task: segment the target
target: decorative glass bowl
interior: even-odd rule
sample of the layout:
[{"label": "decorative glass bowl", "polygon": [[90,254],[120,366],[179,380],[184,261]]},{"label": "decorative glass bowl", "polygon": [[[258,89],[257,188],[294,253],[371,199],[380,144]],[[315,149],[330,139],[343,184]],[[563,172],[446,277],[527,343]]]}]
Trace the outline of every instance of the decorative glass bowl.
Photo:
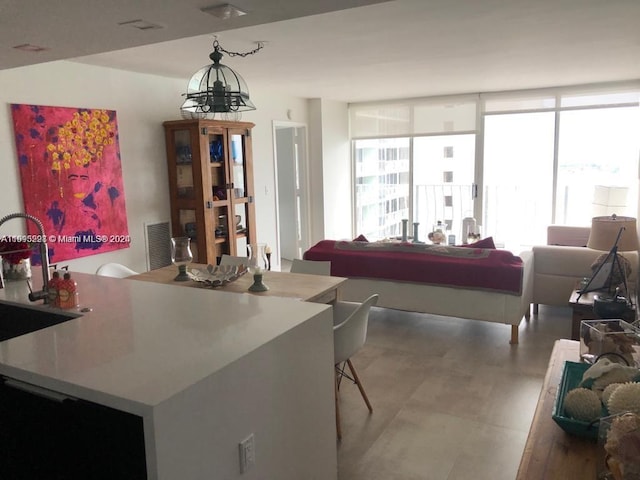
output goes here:
[{"label": "decorative glass bowl", "polygon": [[247,272],[246,266],[242,265],[222,265],[218,266],[208,265],[205,270],[194,268],[191,269],[187,272],[190,278],[195,281],[203,284],[204,286],[213,288],[223,286],[236,280]]},{"label": "decorative glass bowl", "polygon": [[583,361],[591,364],[596,362],[598,358],[605,357],[612,361],[635,367],[640,367],[640,329],[629,323],[619,319],[602,319],[598,320],[586,320],[581,322],[580,333],[580,356]]}]

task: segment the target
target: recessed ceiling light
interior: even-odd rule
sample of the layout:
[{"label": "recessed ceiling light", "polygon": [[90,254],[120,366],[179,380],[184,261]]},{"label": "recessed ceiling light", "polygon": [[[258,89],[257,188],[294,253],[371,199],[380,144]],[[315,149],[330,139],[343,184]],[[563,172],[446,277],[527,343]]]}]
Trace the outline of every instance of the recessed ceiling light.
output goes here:
[{"label": "recessed ceiling light", "polygon": [[224,20],[237,17],[242,16],[248,13],[230,4],[221,5],[203,8],[200,10],[203,12]]},{"label": "recessed ceiling light", "polygon": [[15,46],[12,48],[17,49],[22,51],[33,52],[39,52],[43,51],[48,50],[48,48],[30,44],[23,44],[21,45]]},{"label": "recessed ceiling light", "polygon": [[144,20],[139,19],[135,20],[118,23],[118,25],[123,26],[128,26],[139,29],[144,31],[146,30],[150,30],[163,29],[164,27],[160,25]]}]

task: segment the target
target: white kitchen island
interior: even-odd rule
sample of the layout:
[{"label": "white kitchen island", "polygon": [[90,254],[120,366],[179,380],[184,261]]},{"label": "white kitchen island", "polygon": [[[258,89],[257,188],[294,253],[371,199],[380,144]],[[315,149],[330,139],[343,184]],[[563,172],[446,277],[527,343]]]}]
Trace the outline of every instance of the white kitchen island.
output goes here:
[{"label": "white kitchen island", "polygon": [[[288,299],[238,294],[74,273],[80,295],[80,307],[92,309],[75,319],[0,343],[0,376],[60,394],[125,412],[141,419],[147,478],[160,480],[247,479],[299,480],[304,479],[332,480],[337,478],[333,380],[333,343],[331,306]],[[255,464],[241,475],[238,444],[253,433],[255,441]],[[9,282],[0,292],[0,300],[30,305],[24,284]]]}]

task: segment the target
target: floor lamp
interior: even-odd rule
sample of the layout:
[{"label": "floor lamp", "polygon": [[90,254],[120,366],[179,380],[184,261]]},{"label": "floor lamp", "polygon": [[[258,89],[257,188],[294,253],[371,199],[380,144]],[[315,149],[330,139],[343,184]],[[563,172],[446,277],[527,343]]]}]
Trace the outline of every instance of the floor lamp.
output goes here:
[{"label": "floor lamp", "polygon": [[617,252],[638,250],[638,235],[636,229],[636,218],[619,216],[615,215],[592,218],[592,225],[587,247],[596,250],[609,251],[597,267],[585,287],[580,290],[579,294],[595,291],[603,291],[615,295],[614,291],[617,286],[623,284],[628,303],[632,303],[632,299],[628,298],[627,272],[624,264],[629,262]]}]

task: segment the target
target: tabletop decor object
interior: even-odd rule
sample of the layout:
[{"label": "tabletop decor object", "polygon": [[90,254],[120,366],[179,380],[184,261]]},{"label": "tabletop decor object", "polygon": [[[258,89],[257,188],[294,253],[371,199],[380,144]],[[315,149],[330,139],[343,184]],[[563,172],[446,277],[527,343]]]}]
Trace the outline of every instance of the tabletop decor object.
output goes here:
[{"label": "tabletop decor object", "polygon": [[0,241],[0,255],[2,259],[2,275],[5,280],[25,280],[31,278],[31,264],[30,260],[31,252],[31,246],[26,242],[11,241],[4,236]]},{"label": "tabletop decor object", "polygon": [[248,271],[245,265],[218,265],[220,266],[207,265],[206,270],[193,268],[187,271],[187,274],[190,279],[203,284],[203,286],[214,288],[221,287],[238,279]]},{"label": "tabletop decor object", "polygon": [[[563,430],[572,435],[589,438],[597,439],[598,433],[598,420],[594,421],[588,421],[578,420],[569,416],[565,409],[564,402],[569,391],[579,388],[584,372],[589,368],[589,364],[566,361],[564,365],[562,377],[558,388],[552,413],[552,418]],[[607,415],[606,409],[602,405],[601,416]]]},{"label": "tabletop decor object", "polygon": [[173,279],[176,281],[184,281],[191,280],[186,270],[187,265],[193,260],[193,255],[190,246],[190,237],[173,237],[171,240],[171,258],[174,265],[178,266],[178,275]]},{"label": "tabletop decor object", "polygon": [[597,480],[622,480],[640,477],[640,415],[630,412],[618,415],[614,415],[602,418],[600,422],[598,438],[599,454],[597,474]]},{"label": "tabletop decor object", "polygon": [[438,244],[446,243],[447,239],[447,225],[441,221],[438,221],[436,225],[433,226],[433,230],[428,234],[428,239],[434,244],[440,245]]},{"label": "tabletop decor object", "polygon": [[582,320],[580,327],[580,358],[586,363],[595,363],[600,357],[605,357],[612,361],[631,366],[640,367],[640,329],[620,319],[602,319],[600,320]]},{"label": "tabletop decor object", "polygon": [[413,225],[413,243],[424,243],[419,241],[419,222],[414,222]]},{"label": "tabletop decor object", "polygon": [[266,244],[254,244],[246,246],[249,254],[249,269],[254,277],[254,283],[250,286],[248,290],[254,292],[261,292],[269,290],[269,287],[263,283],[263,274],[269,268],[269,263],[266,252],[267,246]]},{"label": "tabletop decor object", "polygon": [[264,271],[268,269],[269,263],[266,253],[267,244],[254,244],[252,245],[248,245],[247,248],[249,255],[249,270],[253,273],[254,283],[247,289],[252,292],[261,292],[268,291],[269,287],[263,283],[263,277]]},{"label": "tabletop decor object", "polygon": [[[601,307],[605,312],[610,308],[622,308],[617,305],[619,296],[625,297],[627,303],[631,306],[631,299],[628,291],[627,278],[630,267],[624,258],[618,252],[638,250],[639,246],[636,231],[636,218],[619,216],[614,214],[610,216],[592,218],[591,232],[587,244],[587,248],[608,252],[598,259],[598,264],[592,266],[592,274],[587,285],[580,290],[580,294],[595,291],[602,292],[594,306],[598,303],[605,303]],[[615,302],[607,301],[607,297],[615,299]]]},{"label": "tabletop decor object", "polygon": [[402,239],[401,237],[402,242],[407,242],[408,240],[408,219],[402,219]]}]

